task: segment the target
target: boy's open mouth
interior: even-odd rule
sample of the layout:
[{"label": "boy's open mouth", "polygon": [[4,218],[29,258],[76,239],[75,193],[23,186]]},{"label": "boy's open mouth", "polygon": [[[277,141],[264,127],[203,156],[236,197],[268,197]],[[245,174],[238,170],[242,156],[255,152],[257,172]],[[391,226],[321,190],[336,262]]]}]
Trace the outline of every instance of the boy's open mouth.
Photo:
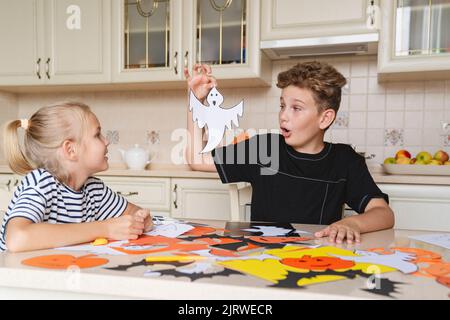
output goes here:
[{"label": "boy's open mouth", "polygon": [[281,131],[281,134],[286,138],[290,136],[291,132],[291,131],[283,127],[280,127]]}]

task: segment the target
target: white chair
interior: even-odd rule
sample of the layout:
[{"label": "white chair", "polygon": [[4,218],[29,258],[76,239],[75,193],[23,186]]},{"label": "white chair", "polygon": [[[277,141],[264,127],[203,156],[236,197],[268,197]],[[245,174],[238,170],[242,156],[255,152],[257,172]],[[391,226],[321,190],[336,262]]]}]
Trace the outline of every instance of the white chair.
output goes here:
[{"label": "white chair", "polygon": [[250,184],[241,182],[239,183],[233,183],[229,184],[229,188],[231,205],[231,221],[249,221],[250,217],[247,208],[251,202],[252,188]]}]

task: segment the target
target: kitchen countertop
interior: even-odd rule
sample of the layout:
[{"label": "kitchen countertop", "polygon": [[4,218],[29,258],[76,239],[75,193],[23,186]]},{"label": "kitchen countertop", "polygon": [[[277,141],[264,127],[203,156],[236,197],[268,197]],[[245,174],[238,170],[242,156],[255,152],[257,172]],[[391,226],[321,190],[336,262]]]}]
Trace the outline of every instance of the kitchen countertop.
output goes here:
[{"label": "kitchen countertop", "polygon": [[[193,171],[186,165],[179,166],[175,165],[153,164],[146,170],[130,170],[126,169],[125,165],[119,164],[112,164],[108,170],[97,174],[98,176],[139,177],[155,177],[178,178],[194,178],[215,179],[219,179],[219,175],[215,172],[207,172]],[[396,184],[437,185],[443,185],[450,186],[450,176],[414,175],[397,175],[385,174],[380,165],[369,166],[369,170],[371,173],[373,178],[376,183]],[[12,173],[9,167],[5,164],[0,164],[0,173]]]},{"label": "kitchen countertop", "polygon": [[[185,277],[176,277],[169,275],[158,277],[145,276],[144,274],[151,267],[143,265],[136,266],[125,271],[108,270],[104,267],[115,267],[139,262],[149,255],[125,255],[121,256],[103,255],[98,256],[110,260],[107,264],[97,267],[74,270],[57,270],[45,269],[23,265],[22,260],[44,255],[67,254],[78,257],[85,256],[89,252],[79,252],[55,250],[43,250],[25,253],[0,253],[0,298],[16,299],[21,298],[60,298],[80,299],[102,298],[107,299],[126,298],[173,299],[189,300],[194,299],[264,299],[268,300],[287,299],[435,299],[449,299],[450,288],[438,283],[434,279],[405,274],[398,271],[382,273],[380,278],[398,282],[390,297],[372,293],[365,291],[367,279],[359,276],[355,278],[310,285],[303,288],[268,288],[268,281],[260,278],[238,274],[200,279],[193,281]],[[358,249],[402,247],[418,248],[435,252],[442,255],[442,259],[448,261],[450,257],[450,250],[407,238],[411,235],[428,234],[432,232],[399,230],[392,229],[362,235],[362,243],[356,246],[335,245],[340,248],[351,250]],[[319,230],[323,226],[311,225],[294,225],[298,229],[311,232]],[[196,221],[220,228],[225,226],[225,221]],[[311,240],[312,244],[329,245],[325,239]]]}]

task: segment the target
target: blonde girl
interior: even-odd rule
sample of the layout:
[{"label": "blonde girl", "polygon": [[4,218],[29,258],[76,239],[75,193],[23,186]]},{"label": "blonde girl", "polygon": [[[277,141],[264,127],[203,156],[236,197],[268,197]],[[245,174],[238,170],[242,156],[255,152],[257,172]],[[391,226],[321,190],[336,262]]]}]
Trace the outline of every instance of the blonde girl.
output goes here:
[{"label": "blonde girl", "polygon": [[[144,232],[150,230],[152,225],[150,212],[130,203],[123,197],[115,193],[99,179],[91,176],[108,168],[107,153],[108,142],[102,134],[98,119],[86,104],[75,102],[68,102],[40,108],[30,119],[15,120],[7,123],[4,129],[4,153],[9,165],[14,172],[24,176],[21,182],[16,189],[8,207],[2,223],[0,237],[0,251],[8,250],[14,252],[43,249],[70,245],[92,241],[97,238],[106,238],[118,240],[135,239]],[[20,138],[19,131],[23,131],[23,144],[19,143]]]}]

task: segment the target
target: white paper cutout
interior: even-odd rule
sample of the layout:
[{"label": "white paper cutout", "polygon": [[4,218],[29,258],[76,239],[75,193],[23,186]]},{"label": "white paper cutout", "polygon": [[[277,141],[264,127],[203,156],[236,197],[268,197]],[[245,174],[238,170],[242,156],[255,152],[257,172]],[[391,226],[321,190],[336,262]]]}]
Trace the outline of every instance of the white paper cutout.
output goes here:
[{"label": "white paper cutout", "polygon": [[409,236],[410,239],[418,240],[445,248],[450,250],[450,234],[426,234],[428,235]]},{"label": "white paper cutout", "polygon": [[191,225],[179,223],[171,223],[169,224],[159,225],[155,225],[153,229],[149,232],[145,233],[146,235],[153,236],[162,236],[170,238],[175,238],[195,228]]},{"label": "white paper cutout", "polygon": [[295,232],[295,229],[288,229],[279,227],[271,226],[253,226],[253,228],[247,229],[241,229],[244,231],[253,232],[258,233],[256,232],[261,232],[262,234],[261,236],[269,237],[272,236],[276,237],[277,236],[287,236],[288,233]]},{"label": "white paper cutout", "polygon": [[332,255],[344,260],[354,261],[356,263],[363,263],[376,264],[385,266],[397,269],[406,274],[415,272],[418,268],[417,266],[409,261],[415,258],[415,255],[398,251],[396,251],[392,254],[378,254],[374,252],[362,251],[356,250],[354,253],[360,256],[348,256]]},{"label": "white paper cutout", "polygon": [[242,116],[243,112],[243,101],[229,109],[223,109],[221,105],[223,101],[223,97],[217,89],[213,86],[207,97],[208,106],[203,105],[197,98],[191,90],[190,93],[190,98],[189,107],[193,115],[193,122],[197,121],[198,127],[203,128],[206,124],[208,131],[208,141],[206,147],[200,152],[203,153],[210,152],[216,147],[217,147],[223,138],[225,132],[225,128],[232,129],[232,123],[237,127],[239,126],[238,116]]}]

